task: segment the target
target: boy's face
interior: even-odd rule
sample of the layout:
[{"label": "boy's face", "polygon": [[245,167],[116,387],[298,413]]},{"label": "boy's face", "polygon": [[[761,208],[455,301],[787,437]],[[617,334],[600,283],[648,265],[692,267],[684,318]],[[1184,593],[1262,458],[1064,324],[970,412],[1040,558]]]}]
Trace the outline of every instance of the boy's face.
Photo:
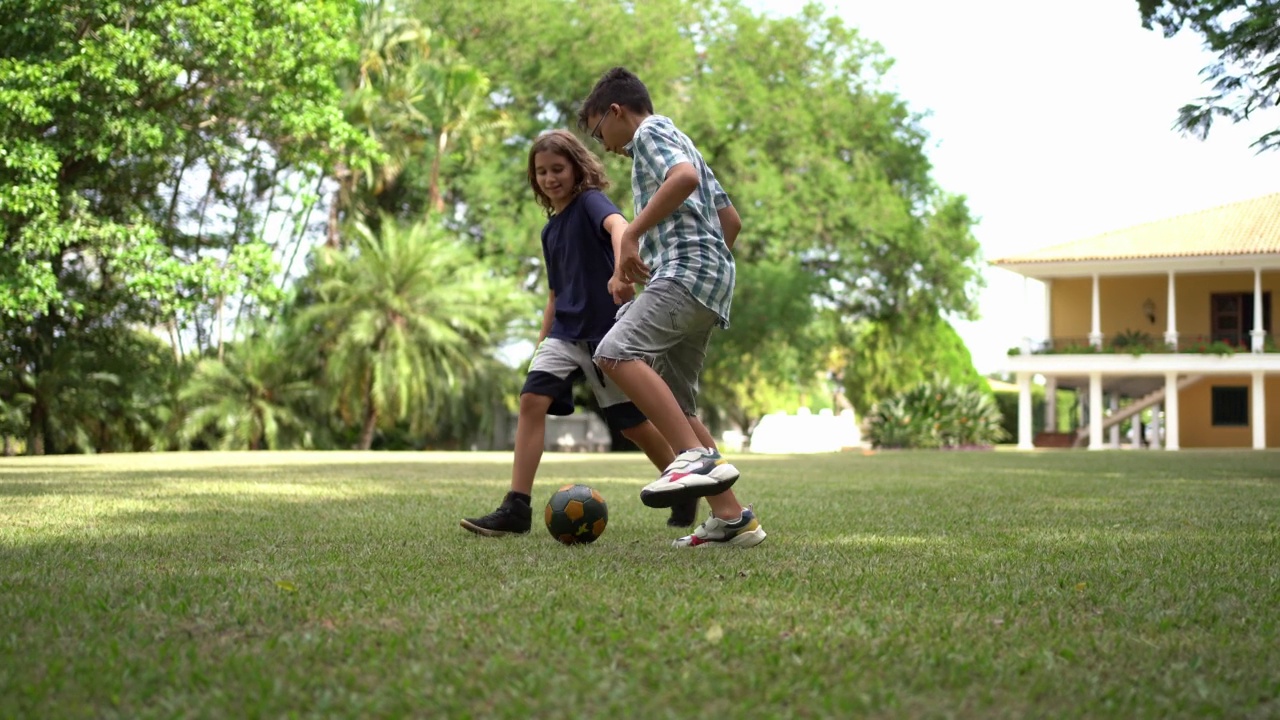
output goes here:
[{"label": "boy's face", "polygon": [[575,182],[573,166],[569,160],[558,153],[547,151],[542,151],[535,154],[534,161],[536,180],[541,191],[551,200],[552,204],[558,207],[571,199]]},{"label": "boy's face", "polygon": [[625,120],[620,105],[612,104],[600,115],[589,115],[587,119],[588,125],[593,128],[591,137],[602,144],[606,151],[626,157],[625,146],[631,142],[635,130],[629,130],[629,125]]}]

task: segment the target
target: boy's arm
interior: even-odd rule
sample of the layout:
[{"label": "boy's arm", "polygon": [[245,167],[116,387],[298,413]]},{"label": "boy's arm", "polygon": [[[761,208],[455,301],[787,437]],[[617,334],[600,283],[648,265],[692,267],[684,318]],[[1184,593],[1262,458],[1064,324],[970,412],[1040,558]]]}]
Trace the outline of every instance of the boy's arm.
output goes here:
[{"label": "boy's arm", "polygon": [[627,222],[621,214],[613,213],[604,220],[603,227],[610,235],[614,256],[615,267],[613,276],[608,280],[608,289],[616,303],[620,304],[629,300],[634,296],[635,289],[632,280],[643,281],[647,278],[648,269],[638,257],[638,247],[627,248],[632,252],[628,254],[624,248],[623,238],[628,226]]},{"label": "boy's arm", "polygon": [[699,184],[698,174],[693,165],[688,161],[673,165],[667,173],[663,182],[650,201],[626,228],[625,238],[638,244],[639,238],[655,226],[662,220],[676,211],[680,206],[697,188]]},{"label": "boy's arm", "polygon": [[603,229],[610,235],[614,257],[615,267],[615,271],[621,259],[622,251],[622,238],[628,224],[624,217],[619,213],[614,213],[605,218],[602,224]]},{"label": "boy's arm", "polygon": [[731,251],[734,247],[734,243],[742,225],[740,217],[733,205],[727,205],[717,211],[724,239],[726,244]]},{"label": "boy's arm", "polygon": [[548,301],[545,307],[540,331],[538,339],[538,346],[545,340],[549,333],[554,320],[555,304],[555,291],[550,289]]}]

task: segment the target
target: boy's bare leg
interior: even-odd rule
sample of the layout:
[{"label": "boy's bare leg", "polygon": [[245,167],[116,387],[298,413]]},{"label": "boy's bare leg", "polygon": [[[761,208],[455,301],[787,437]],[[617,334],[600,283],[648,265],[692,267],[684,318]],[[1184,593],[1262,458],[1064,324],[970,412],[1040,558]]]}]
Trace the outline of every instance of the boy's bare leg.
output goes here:
[{"label": "boy's bare leg", "polygon": [[[706,498],[715,516],[726,520],[734,520],[741,516],[742,507],[731,489],[717,495]],[[686,415],[687,419],[698,438],[701,446],[713,449],[718,449],[714,439],[709,431],[696,415]]]},{"label": "boy's bare leg", "polygon": [[651,422],[647,421],[634,427],[623,430],[621,434],[640,448],[654,465],[660,473],[674,460],[675,454],[667,441]]},{"label": "boy's bare leg", "polygon": [[677,454],[686,450],[700,446],[700,440],[666,383],[648,364],[641,360],[602,360],[599,365],[610,379],[623,391],[658,430]]},{"label": "boy's bare leg", "polygon": [[515,436],[514,458],[512,470],[511,490],[526,495],[530,495],[544,449],[545,437],[546,415],[552,401],[551,397],[530,393],[521,394],[519,414]]},{"label": "boy's bare leg", "polygon": [[[675,458],[675,454],[666,440],[652,423],[647,421],[639,425],[625,430],[621,433],[643,450],[661,474]],[[687,502],[679,503],[671,507],[671,514],[667,524],[673,527],[688,527],[697,520],[697,498]]]},{"label": "boy's bare leg", "polygon": [[493,512],[481,517],[465,518],[460,523],[463,528],[476,534],[493,537],[528,533],[531,527],[532,509],[529,501],[534,480],[543,453],[546,415],[552,401],[551,397],[525,392],[520,399],[520,411],[517,423],[514,457],[512,468],[511,491],[506,494],[501,505]]}]

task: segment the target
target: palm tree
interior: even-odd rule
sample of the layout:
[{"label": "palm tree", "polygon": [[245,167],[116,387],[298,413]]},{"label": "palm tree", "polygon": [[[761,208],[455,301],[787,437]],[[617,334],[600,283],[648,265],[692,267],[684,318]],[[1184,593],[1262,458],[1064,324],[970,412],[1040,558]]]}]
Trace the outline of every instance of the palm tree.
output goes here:
[{"label": "palm tree", "polygon": [[212,357],[201,360],[179,395],[179,401],[188,408],[180,436],[183,446],[188,447],[198,439],[205,439],[211,446],[221,450],[278,448],[299,443],[308,428],[306,406],[316,393],[316,387],[308,380],[301,378],[288,351],[293,345],[282,331],[276,330],[266,334],[256,335],[229,347],[222,362]]},{"label": "palm tree", "polygon": [[324,343],[326,370],[330,392],[342,419],[360,426],[359,449],[370,449],[378,425],[409,420],[412,432],[422,432],[460,384],[482,366],[521,308],[523,295],[509,282],[493,277],[465,245],[447,235],[439,226],[425,221],[404,225],[384,215],[375,234],[367,225],[355,224],[354,245],[343,252],[323,249],[327,262],[320,263],[319,301],[302,312],[298,319],[305,332],[318,332]]}]

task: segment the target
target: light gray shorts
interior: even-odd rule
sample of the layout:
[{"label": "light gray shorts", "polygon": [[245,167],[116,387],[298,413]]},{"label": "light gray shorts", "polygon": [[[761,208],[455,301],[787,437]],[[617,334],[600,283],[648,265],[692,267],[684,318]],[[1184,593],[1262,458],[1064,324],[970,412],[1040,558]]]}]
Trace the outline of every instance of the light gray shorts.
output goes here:
[{"label": "light gray shorts", "polygon": [[594,357],[598,364],[606,364],[610,361],[642,360],[649,364],[665,381],[683,411],[689,415],[695,415],[700,373],[703,367],[711,333],[719,321],[718,315],[694,298],[690,292],[677,281],[665,278],[652,283],[634,300],[623,305],[618,311],[615,325],[598,344]]},{"label": "light gray shorts", "polygon": [[592,362],[592,343],[572,342],[555,338],[546,338],[538,347],[529,368],[522,392],[546,396],[553,400],[547,414],[562,416],[574,413],[573,385],[579,381],[585,381],[591,389],[609,425],[619,430],[626,430],[645,422],[646,418],[614,383],[607,378]]}]

